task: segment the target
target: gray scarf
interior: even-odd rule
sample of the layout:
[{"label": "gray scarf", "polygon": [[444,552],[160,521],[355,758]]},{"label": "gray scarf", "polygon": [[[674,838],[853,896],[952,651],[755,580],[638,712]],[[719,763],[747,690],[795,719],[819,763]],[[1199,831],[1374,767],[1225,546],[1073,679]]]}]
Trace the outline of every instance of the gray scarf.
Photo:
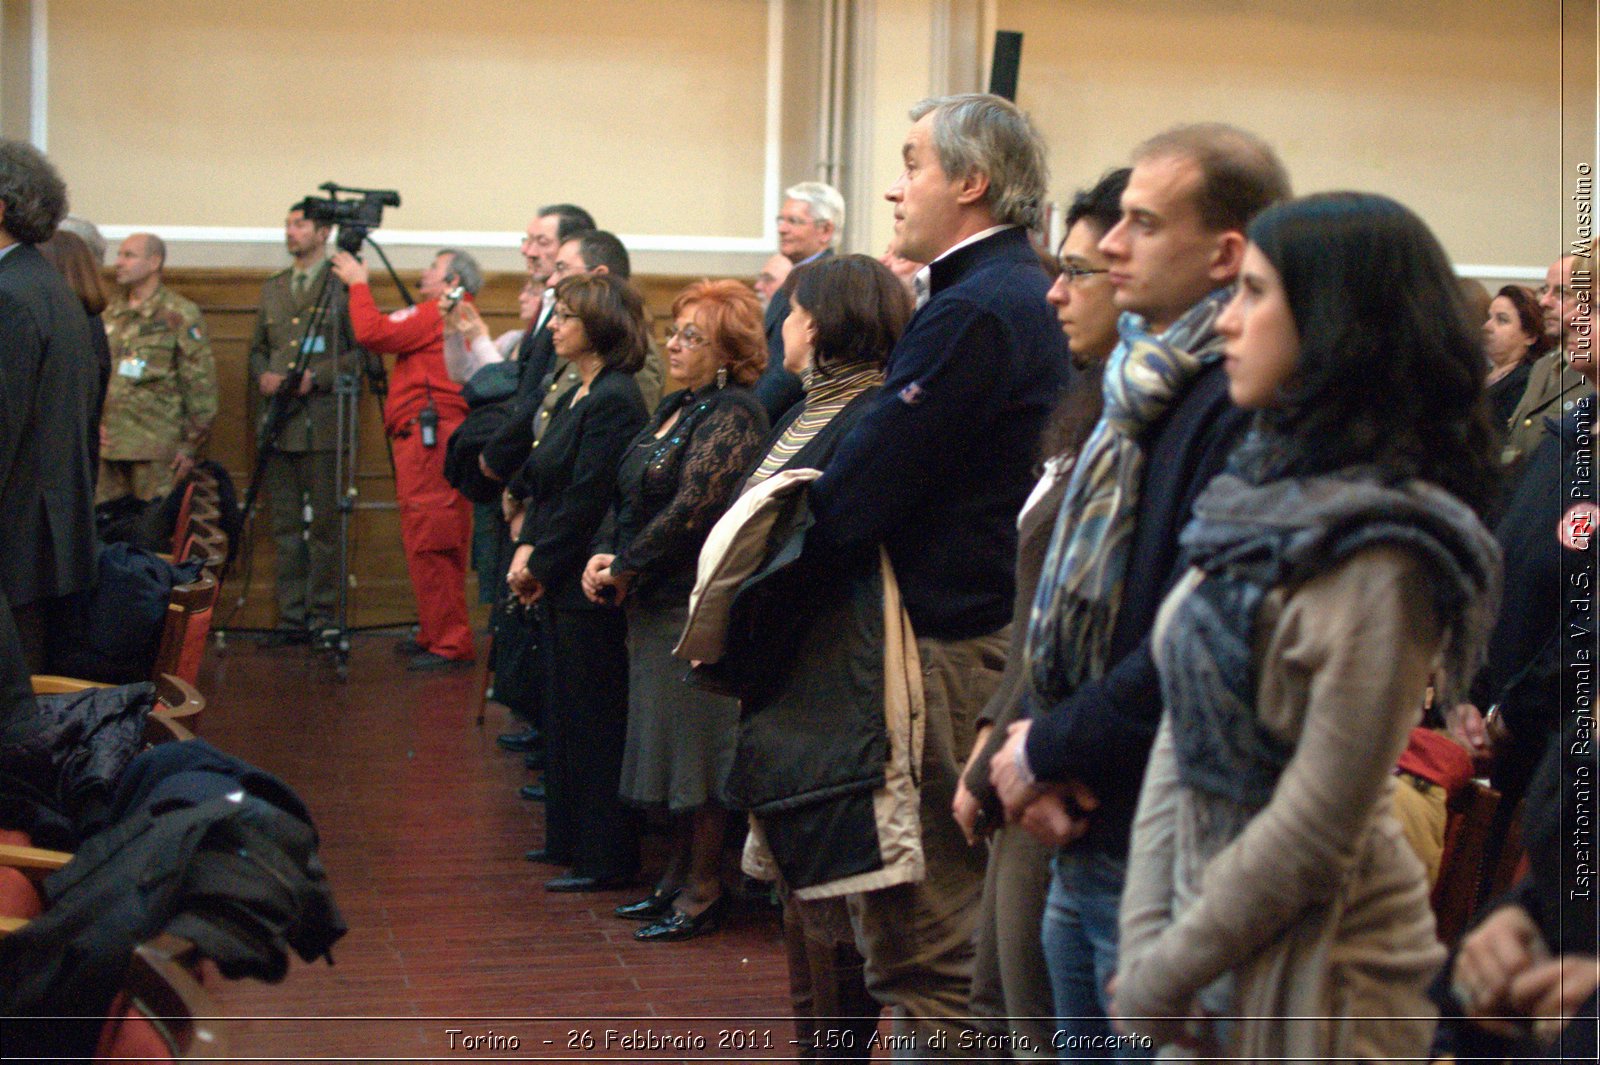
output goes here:
[{"label": "gray scarf", "polygon": [[1258,433],[1243,446],[1229,470],[1214,479],[1196,502],[1195,516],[1180,538],[1189,561],[1203,571],[1206,578],[1176,607],[1157,651],[1165,707],[1171,715],[1179,776],[1185,785],[1256,809],[1265,804],[1294,749],[1263,729],[1255,712],[1257,681],[1252,665],[1252,639],[1259,605],[1275,586],[1297,586],[1331,570],[1360,549],[1379,544],[1398,545],[1422,560],[1445,636],[1440,694],[1448,706],[1462,695],[1482,661],[1498,606],[1501,569],[1499,547],[1468,507],[1444,490],[1425,482],[1386,483],[1372,467],[1354,467],[1328,475],[1255,481],[1245,472],[1266,447]]}]

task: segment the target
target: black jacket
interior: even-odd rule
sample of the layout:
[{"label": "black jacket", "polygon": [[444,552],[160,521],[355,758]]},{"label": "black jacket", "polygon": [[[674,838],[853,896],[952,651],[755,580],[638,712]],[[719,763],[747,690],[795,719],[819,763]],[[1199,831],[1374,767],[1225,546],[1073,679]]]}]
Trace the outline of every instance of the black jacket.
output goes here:
[{"label": "black jacket", "polygon": [[919,637],[966,640],[1002,629],[1011,618],[1017,515],[1035,480],[1033,470],[1038,436],[1057,399],[1068,365],[1066,342],[1045,297],[1050,282],[1021,228],[1011,228],[956,251],[932,265],[930,301],[916,312],[889,358],[885,383],[810,494],[817,523],[807,547],[852,563],[875,557],[880,542],[888,549],[911,621]]},{"label": "black jacket", "polygon": [[[785,352],[782,330],[791,308],[790,300],[786,290],[782,286],[772,295],[764,315],[764,327],[769,355],[767,369],[754,386],[754,391],[766,411],[769,423],[776,424],[797,407],[805,397],[802,382],[798,376],[783,367]],[[831,248],[825,248],[814,261],[819,261],[835,254]]]},{"label": "black jacket", "polygon": [[1248,427],[1250,415],[1230,404],[1226,374],[1219,360],[1204,368],[1181,398],[1149,432],[1143,485],[1121,601],[1110,639],[1107,671],[1055,706],[1030,708],[1034,721],[1026,748],[1030,765],[1042,780],[1080,779],[1102,802],[1077,846],[1125,857],[1143,772],[1162,712],[1159,676],[1149,650],[1149,635],[1161,602],[1182,572],[1178,536],[1190,519],[1196,496],[1222,468]]},{"label": "black jacket", "polygon": [[1576,508],[1595,503],[1592,428],[1597,398],[1591,393],[1580,398],[1561,424],[1546,420],[1546,434],[1522,467],[1496,531],[1505,563],[1503,598],[1485,663],[1472,687],[1473,700],[1483,712],[1498,703],[1512,741],[1507,749],[1497,751],[1492,779],[1509,808],[1522,793],[1547,740],[1561,732],[1560,707],[1574,707],[1594,693],[1577,689],[1577,675],[1567,670],[1564,692],[1560,632],[1594,643],[1594,613],[1578,611],[1579,596],[1571,594],[1575,572],[1586,564],[1592,571],[1594,547],[1582,552],[1561,540],[1562,527]]},{"label": "black jacket", "polygon": [[517,391],[512,399],[508,401],[510,413],[505,424],[483,448],[482,456],[487,465],[504,481],[509,480],[529,457],[534,437],[534,421],[541,406],[543,382],[554,366],[555,356],[551,331],[547,323],[543,328],[524,335],[518,350],[519,376]]},{"label": "black jacket", "polygon": [[75,592],[93,584],[95,573],[93,546],[93,479],[89,446],[92,415],[99,398],[99,367],[84,307],[62,277],[33,246],[23,244],[0,257],[0,512],[5,522],[5,550],[0,552],[0,586],[13,608]]},{"label": "black jacket", "polygon": [[[162,768],[145,775],[130,764],[126,785],[143,800],[79,847],[71,862],[44,881],[47,910],[21,930],[0,941],[0,971],[16,978],[0,983],[0,1015],[4,1015],[8,1054],[88,1058],[135,945],[163,931],[189,938],[231,978],[247,975],[276,982],[285,976],[289,947],[308,961],[324,955],[345,930],[316,853],[317,836],[291,791],[267,776],[197,741],[165,745],[139,757],[159,759]],[[17,1017],[69,1018],[26,1022]]]},{"label": "black jacket", "polygon": [[647,420],[644,402],[632,375],[603,369],[591,383],[589,394],[574,406],[575,387],[562,396],[542,439],[533,448],[511,488],[514,494],[526,496],[527,509],[520,542],[535,545],[528,569],[544,586],[552,606],[565,609],[596,608],[581,593],[581,572],[593,553],[595,539],[615,498],[618,465],[625,449]]}]

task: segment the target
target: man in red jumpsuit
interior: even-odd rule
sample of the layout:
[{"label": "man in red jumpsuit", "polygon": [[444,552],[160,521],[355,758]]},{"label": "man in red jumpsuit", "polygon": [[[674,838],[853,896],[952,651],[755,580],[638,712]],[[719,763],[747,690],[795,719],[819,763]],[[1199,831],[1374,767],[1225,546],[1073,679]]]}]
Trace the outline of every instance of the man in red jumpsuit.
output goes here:
[{"label": "man in red jumpsuit", "polygon": [[399,649],[410,656],[406,667],[413,671],[445,671],[467,667],[475,660],[464,586],[469,554],[472,505],[445,481],[444,463],[448,440],[469,410],[444,367],[440,297],[460,285],[469,300],[482,284],[482,271],[468,253],[448,248],[438,253],[418,284],[423,302],[385,315],[375,307],[366,266],[345,252],[337,253],[330,262],[334,273],[349,287],[349,314],[356,341],[371,352],[395,355],[384,412],[385,430],[392,444],[403,545],[418,611],[419,629],[416,641],[403,641]]}]

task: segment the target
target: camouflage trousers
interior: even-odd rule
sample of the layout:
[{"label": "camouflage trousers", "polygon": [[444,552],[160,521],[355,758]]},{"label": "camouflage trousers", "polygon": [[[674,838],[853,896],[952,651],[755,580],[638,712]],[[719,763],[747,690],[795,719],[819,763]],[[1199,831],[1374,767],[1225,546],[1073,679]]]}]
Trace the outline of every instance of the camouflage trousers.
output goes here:
[{"label": "camouflage trousers", "polygon": [[101,459],[96,494],[96,504],[128,495],[147,501],[165,496],[173,487],[173,477],[170,460],[113,460]]}]

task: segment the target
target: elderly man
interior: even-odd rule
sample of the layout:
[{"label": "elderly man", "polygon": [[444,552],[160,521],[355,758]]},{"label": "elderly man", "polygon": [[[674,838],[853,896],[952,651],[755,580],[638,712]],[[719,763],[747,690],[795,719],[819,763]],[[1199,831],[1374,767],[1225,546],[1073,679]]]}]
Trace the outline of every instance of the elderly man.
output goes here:
[{"label": "elderly man", "polygon": [[167,252],[163,241],[152,233],[135,233],[124,239],[118,253],[114,272],[121,291],[104,313],[114,363],[102,414],[102,443],[97,502],[132,495],[142,500],[157,499],[190,474],[217,410],[215,368],[205,325],[197,305],[165,287],[161,278]]},{"label": "elderly man", "polygon": [[[1043,933],[1059,1025],[1082,1045],[1103,1045],[1111,1035],[1105,982],[1116,969],[1119,907],[1135,805],[1162,708],[1159,682],[1147,641],[1160,602],[1178,574],[1178,539],[1200,490],[1221,468],[1247,427],[1247,416],[1230,403],[1216,323],[1240,269],[1249,221],[1261,210],[1289,195],[1288,177],[1273,151],[1252,134],[1216,123],[1175,128],[1140,145],[1121,202],[1121,219],[1099,242],[1120,315],[1120,340],[1106,367],[1106,394],[1119,397],[1080,451],[1072,483],[1063,499],[1041,576],[1025,648],[1036,699],[1033,720],[1013,723],[1007,743],[991,760],[990,774],[1012,819],[1039,803],[1061,803],[1050,841],[1060,845]],[[1123,1046],[1117,1056],[1140,1057],[1137,1048]]]},{"label": "elderly man", "polygon": [[67,209],[66,185],[46,158],[27,142],[0,139],[0,514],[5,515],[5,548],[0,553],[0,614],[9,602],[29,672],[45,672],[49,605],[56,599],[88,588],[95,580],[92,468],[89,447],[90,421],[98,387],[98,371],[90,334],[91,325],[80,302],[60,275],[34,247],[50,238]]},{"label": "elderly man", "polygon": [[262,287],[258,316],[249,351],[249,367],[262,397],[272,397],[286,387],[288,373],[303,360],[304,370],[293,395],[282,397],[289,405],[274,442],[276,448],[263,473],[271,515],[275,554],[278,630],[268,641],[278,645],[308,643],[337,622],[339,565],[337,457],[338,417],[334,388],[341,358],[354,347],[344,292],[335,291],[315,334],[306,336],[325,285],[331,285],[326,254],[330,225],[309,219],[298,203],[286,213],[285,244],[293,265],[269,277]]},{"label": "elderly man", "polygon": [[1559,421],[1573,410],[1577,399],[1594,391],[1593,385],[1569,363],[1576,335],[1572,329],[1583,305],[1573,297],[1573,271],[1589,260],[1567,254],[1548,267],[1545,283],[1539,290],[1539,301],[1544,312],[1546,333],[1553,343],[1552,350],[1534,363],[1523,395],[1509,422],[1510,430],[1501,457],[1504,464],[1515,472],[1545,436],[1545,420],[1549,418]]},{"label": "elderly man", "polygon": [[424,302],[383,316],[373,301],[366,266],[343,250],[332,258],[333,273],[349,287],[348,307],[355,340],[371,352],[396,356],[384,410],[385,430],[392,445],[403,544],[418,611],[419,629],[416,641],[401,641],[397,648],[408,656],[407,669],[418,672],[463,669],[474,661],[473,640],[465,596],[472,504],[452,488],[443,474],[448,439],[468,413],[458,385],[449,379],[443,360],[443,304],[447,293],[459,286],[469,299],[483,284],[478,262],[463,250],[441,249],[423,274],[418,287]]},{"label": "elderly man", "polygon": [[764,309],[770,306],[772,298],[782,287],[794,265],[780,252],[772,255],[763,265],[752,285],[762,303]]},{"label": "elderly man", "polygon": [[911,110],[912,126],[903,147],[906,170],[885,195],[894,206],[897,246],[907,258],[924,263],[925,300],[889,357],[885,382],[810,493],[816,524],[807,538],[807,555],[848,565],[875,564],[880,545],[887,549],[913,629],[924,674],[926,726],[918,799],[925,878],[849,896],[849,918],[866,965],[867,989],[894,1012],[897,1032],[911,1037],[920,1056],[961,1055],[963,1038],[972,1038],[969,1007],[975,925],[983,874],[982,852],[968,847],[950,812],[957,779],[973,744],[975,719],[999,683],[1012,604],[1017,515],[1031,488],[1037,438],[1056,399],[1069,355],[1045,296],[1050,284],[1027,235],[1039,220],[1047,185],[1044,143],[1015,105],[995,96],[965,95],[926,100]]},{"label": "elderly man", "polygon": [[[831,186],[820,182],[803,182],[787,189],[777,222],[780,254],[795,268],[832,254],[843,227],[845,207],[841,194]],[[754,388],[772,423],[776,425],[785,412],[804,397],[799,377],[783,368],[784,349],[782,331],[791,305],[780,280],[767,306],[764,321],[769,353],[769,366]]]}]

